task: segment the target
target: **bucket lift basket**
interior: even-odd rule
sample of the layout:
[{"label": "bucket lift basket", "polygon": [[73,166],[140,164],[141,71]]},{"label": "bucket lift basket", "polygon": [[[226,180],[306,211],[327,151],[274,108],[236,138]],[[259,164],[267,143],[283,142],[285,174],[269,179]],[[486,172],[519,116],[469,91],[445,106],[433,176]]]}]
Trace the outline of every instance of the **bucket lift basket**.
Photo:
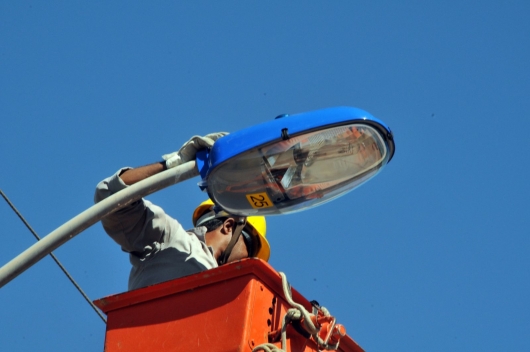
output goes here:
[{"label": "bucket lift basket", "polygon": [[[279,337],[283,319],[290,306],[285,298],[282,288],[282,277],[271,266],[262,260],[251,258],[232,263],[207,271],[140,289],[99,299],[94,303],[108,315],[105,343],[105,352],[124,351],[203,351],[215,352],[238,351],[250,351],[265,343],[271,343],[280,348],[281,344]],[[286,330],[287,351],[319,351],[315,341],[293,324],[289,324]],[[352,338],[346,335],[341,337],[338,351],[349,352],[363,351]],[[291,298],[311,312],[312,304],[293,288]]]}]

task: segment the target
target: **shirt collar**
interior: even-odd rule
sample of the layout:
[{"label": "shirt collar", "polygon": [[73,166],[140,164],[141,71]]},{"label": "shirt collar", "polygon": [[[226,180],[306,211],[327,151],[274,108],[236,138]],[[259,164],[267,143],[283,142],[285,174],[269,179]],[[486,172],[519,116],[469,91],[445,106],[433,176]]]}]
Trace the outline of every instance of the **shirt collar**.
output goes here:
[{"label": "shirt collar", "polygon": [[212,255],[213,257],[213,249],[211,246],[207,246],[206,243],[205,239],[205,235],[207,231],[207,228],[204,226],[198,226],[200,227],[196,227],[186,231],[189,232],[190,232],[196,235],[196,236],[200,241],[204,243],[204,247],[207,248]]},{"label": "shirt collar", "polygon": [[190,232],[196,235],[200,241],[206,243],[205,238],[206,230],[207,230],[205,226],[198,226],[200,227],[196,227],[186,231],[189,232]]}]

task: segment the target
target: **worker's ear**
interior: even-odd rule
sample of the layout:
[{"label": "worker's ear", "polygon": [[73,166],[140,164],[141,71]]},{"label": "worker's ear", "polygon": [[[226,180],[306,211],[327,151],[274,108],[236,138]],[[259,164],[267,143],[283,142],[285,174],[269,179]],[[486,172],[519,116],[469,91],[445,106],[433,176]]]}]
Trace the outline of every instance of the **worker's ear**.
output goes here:
[{"label": "worker's ear", "polygon": [[233,218],[230,218],[226,219],[221,228],[221,232],[224,234],[232,234],[233,231],[235,226],[235,221]]}]

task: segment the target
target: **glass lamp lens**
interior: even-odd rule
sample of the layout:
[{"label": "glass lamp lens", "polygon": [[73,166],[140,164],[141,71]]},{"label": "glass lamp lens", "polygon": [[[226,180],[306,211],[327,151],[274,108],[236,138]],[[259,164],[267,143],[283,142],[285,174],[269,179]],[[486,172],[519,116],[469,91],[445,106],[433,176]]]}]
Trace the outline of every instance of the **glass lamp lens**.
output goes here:
[{"label": "glass lamp lens", "polygon": [[376,175],[388,160],[388,147],[379,132],[371,126],[359,122],[304,134],[253,149],[228,160],[214,169],[208,177],[208,192],[215,202],[229,212],[241,215],[266,215],[283,214],[303,210],[329,201],[357,187]]}]

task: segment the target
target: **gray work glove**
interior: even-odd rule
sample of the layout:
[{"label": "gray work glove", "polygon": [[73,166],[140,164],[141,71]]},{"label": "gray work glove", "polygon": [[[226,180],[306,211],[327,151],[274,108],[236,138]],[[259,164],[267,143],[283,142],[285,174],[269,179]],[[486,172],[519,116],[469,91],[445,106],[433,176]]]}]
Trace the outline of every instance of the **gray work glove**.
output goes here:
[{"label": "gray work glove", "polygon": [[192,160],[195,160],[197,151],[208,148],[212,147],[216,140],[228,134],[227,132],[218,132],[209,134],[203,137],[199,136],[194,136],[189,140],[176,152],[168,154],[163,155],[162,158],[166,160],[166,164],[167,168],[172,168]]}]

